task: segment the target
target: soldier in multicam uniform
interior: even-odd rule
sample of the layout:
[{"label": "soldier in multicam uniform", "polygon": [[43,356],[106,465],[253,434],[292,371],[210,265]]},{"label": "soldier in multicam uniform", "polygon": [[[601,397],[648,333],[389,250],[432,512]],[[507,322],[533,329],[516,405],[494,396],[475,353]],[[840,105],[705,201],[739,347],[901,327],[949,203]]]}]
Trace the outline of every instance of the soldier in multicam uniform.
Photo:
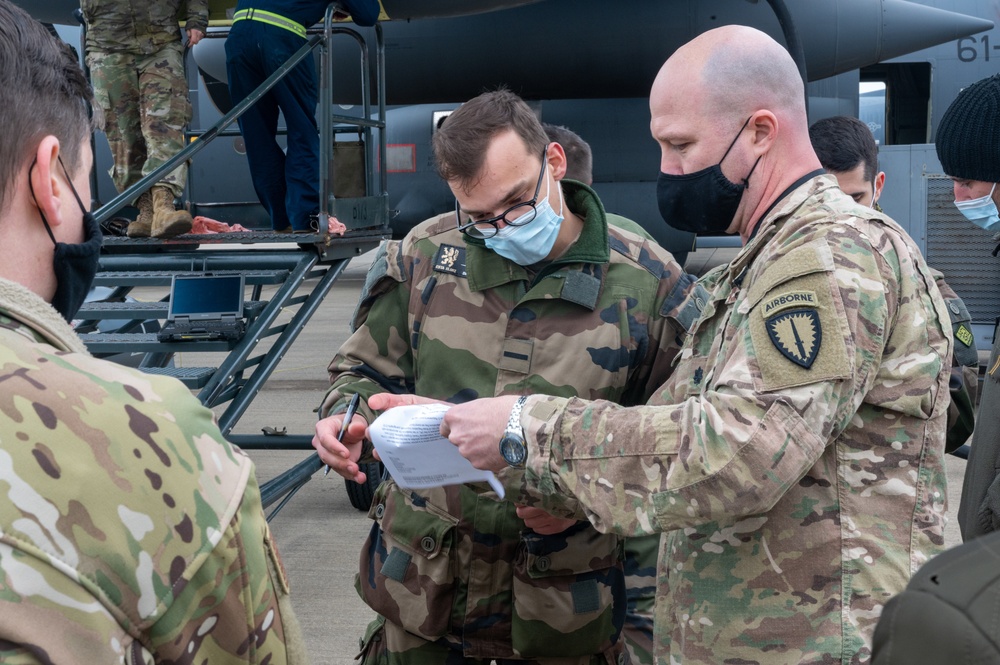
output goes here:
[{"label": "soldier in multicam uniform", "polygon": [[[809,127],[810,140],[823,168],[836,177],[840,188],[858,203],[882,212],[879,201],[885,182],[885,173],[878,169],[878,146],[869,126],[857,118],[849,116],[834,116],[821,119]],[[953,452],[964,444],[972,434],[975,421],[975,406],[978,389],[978,353],[971,327],[971,317],[964,302],[949,285],[940,271],[932,269],[936,283],[944,299],[951,318],[954,348],[949,386],[951,399],[947,424],[946,452]]]},{"label": "soldier in multicam uniform", "polygon": [[[855,204],[821,168],[809,142],[802,81],[790,56],[766,34],[740,25],[709,30],[675,52],[662,68],[651,89],[652,132],[662,148],[658,199],[663,217],[691,230],[739,232],[745,244],[735,259],[701,279],[711,296],[667,383],[648,406],[625,409],[606,402],[560,397],[494,398],[453,406],[441,429],[477,467],[500,470],[512,499],[587,516],[599,530],[626,534],[663,532],[655,627],[658,662],[691,665],[727,663],[866,663],[870,658],[872,633],[885,601],[903,589],[914,570],[942,549],[947,484],[943,464],[951,342],[949,314],[918,248],[899,226],[883,215]],[[508,468],[495,443],[504,431],[507,450],[523,432],[526,447],[524,469]],[[415,399],[386,394],[370,397],[370,407],[380,409]]]},{"label": "soldier in multicam uniform", "polygon": [[[96,97],[106,117],[105,130],[113,157],[112,180],[120,193],[157,168],[185,147],[184,128],[192,116],[184,67],[184,52],[178,20],[179,9],[184,5],[187,11],[185,28],[189,45],[194,45],[204,36],[208,20],[208,0],[80,0],[86,27],[86,56]],[[175,210],[174,200],[184,192],[187,166],[182,164],[136,200],[141,215],[127,229],[128,236],[166,238],[189,232],[192,227],[192,217],[186,210]]]},{"label": "soldier in multicam uniform", "polygon": [[[342,444],[336,439],[346,400],[355,392],[365,397],[389,389],[459,403],[482,395],[547,393],[605,399],[624,404],[643,403],[666,376],[688,326],[698,317],[701,300],[689,294],[697,287],[667,252],[642,234],[622,228],[635,223],[606,213],[594,192],[581,183],[562,181],[567,162],[561,145],[547,140],[538,120],[524,102],[507,90],[483,94],[457,109],[434,137],[439,169],[456,195],[456,212],[425,221],[400,241],[387,243],[369,273],[354,322],[356,330],[330,364],[332,386],[324,401],[314,443],[322,458],[346,478],[365,481],[356,462],[373,459],[362,443],[364,428],[377,414],[364,401]],[[376,521],[362,552],[358,591],[378,614],[361,644],[365,662],[416,663],[601,663],[629,661],[619,638],[626,606],[620,538],[596,532],[589,524],[500,500],[484,483],[414,491],[402,490],[390,479],[380,485],[369,515]]]},{"label": "soldier in multicam uniform", "polygon": [[19,8],[0,0],[0,118],[6,131],[0,145],[0,505],[0,663],[106,664],[111,663],[300,663],[306,660],[301,634],[290,605],[288,583],[262,511],[252,462],[223,439],[211,411],[203,407],[178,380],[150,375],[91,357],[68,324],[94,281],[101,243],[100,228],[77,194],[89,200],[89,87],[71,51]]}]

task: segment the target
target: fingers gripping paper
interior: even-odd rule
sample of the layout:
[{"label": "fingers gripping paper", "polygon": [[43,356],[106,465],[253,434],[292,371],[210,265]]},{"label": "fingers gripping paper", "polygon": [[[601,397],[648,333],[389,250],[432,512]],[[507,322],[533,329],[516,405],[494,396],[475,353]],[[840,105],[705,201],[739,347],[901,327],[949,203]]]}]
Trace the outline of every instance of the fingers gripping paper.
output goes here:
[{"label": "fingers gripping paper", "polygon": [[400,487],[417,489],[473,482],[486,481],[500,497],[504,498],[504,488],[491,471],[477,469],[461,455],[457,447],[440,434],[440,426],[445,413],[450,407],[445,404],[403,406],[390,409],[375,419],[369,430],[376,451],[392,477]]}]

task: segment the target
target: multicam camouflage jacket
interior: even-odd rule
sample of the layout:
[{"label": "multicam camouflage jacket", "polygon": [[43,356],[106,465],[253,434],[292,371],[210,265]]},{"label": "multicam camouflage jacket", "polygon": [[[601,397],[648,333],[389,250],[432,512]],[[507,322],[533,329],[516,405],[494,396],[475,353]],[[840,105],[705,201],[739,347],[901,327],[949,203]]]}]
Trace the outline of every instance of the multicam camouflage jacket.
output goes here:
[{"label": "multicam camouflage jacket", "polygon": [[180,42],[180,22],[184,22],[184,28],[205,31],[208,23],[208,0],[80,0],[86,27],[86,51],[123,52],[148,55],[157,51],[167,44]]},{"label": "multicam camouflage jacket", "polygon": [[[406,392],[456,402],[492,395],[545,393],[642,404],[664,379],[689,327],[697,317],[699,302],[687,296],[696,286],[667,252],[641,235],[612,226],[619,218],[606,214],[592,189],[563,180],[568,206],[586,220],[581,237],[565,256],[534,274],[461,235],[451,213],[420,224],[401,242],[388,242],[371,268],[355,320],[356,331],[329,365],[332,385],[322,408],[323,416],[340,409],[348,395],[389,391]],[[376,523],[362,553],[358,589],[365,601],[386,619],[427,641],[444,637],[467,657],[524,658],[591,655],[603,652],[620,629],[625,606],[619,537],[599,534],[585,522],[553,536],[541,536],[525,528],[512,503],[501,500],[484,484],[411,491],[401,489],[390,480],[380,486],[370,514]],[[363,403],[362,411],[370,423],[374,416]]]},{"label": "multicam camouflage jacket", "polygon": [[301,635],[288,599],[288,584],[264,517],[251,461],[222,438],[211,411],[201,406],[180,382],[94,359],[53,308],[19,285],[0,279],[0,663],[106,664],[111,663],[304,663]]},{"label": "multicam camouflage jacket", "polygon": [[890,219],[853,203],[830,176],[815,176],[777,203],[733,262],[708,274],[702,282],[712,295],[684,348],[675,371],[651,405],[627,410],[605,402],[529,397],[521,417],[530,450],[525,472],[502,472],[513,499],[524,490],[540,505],[585,513],[600,530],[629,534],[663,531],[655,625],[658,662],[691,665],[726,663],[864,663],[869,660],[872,633],[885,601],[902,590],[917,567],[942,550],[947,488],[943,462],[952,340],[949,316],[929,269],[911,239]]}]

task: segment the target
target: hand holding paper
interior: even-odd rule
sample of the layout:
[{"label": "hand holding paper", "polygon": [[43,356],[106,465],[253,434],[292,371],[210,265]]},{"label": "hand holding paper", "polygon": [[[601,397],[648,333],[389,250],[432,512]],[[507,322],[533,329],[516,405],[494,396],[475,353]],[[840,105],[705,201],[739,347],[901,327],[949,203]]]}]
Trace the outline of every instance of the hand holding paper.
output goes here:
[{"label": "hand holding paper", "polygon": [[455,446],[440,434],[441,422],[450,405],[444,404],[428,404],[397,407],[384,412],[369,426],[369,434],[381,460],[397,483],[402,487],[417,489],[472,482],[487,482],[500,497],[504,498],[504,488],[492,472],[477,469],[463,457]]}]

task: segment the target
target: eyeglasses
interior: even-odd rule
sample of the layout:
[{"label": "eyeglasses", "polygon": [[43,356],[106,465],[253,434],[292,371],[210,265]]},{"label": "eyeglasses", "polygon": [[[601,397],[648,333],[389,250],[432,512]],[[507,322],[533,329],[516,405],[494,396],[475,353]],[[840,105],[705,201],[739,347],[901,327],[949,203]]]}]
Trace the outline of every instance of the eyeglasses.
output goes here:
[{"label": "eyeglasses", "polygon": [[523,226],[533,221],[536,215],[536,204],[547,165],[546,154],[548,146],[542,151],[542,165],[532,199],[514,205],[496,217],[484,220],[470,220],[463,225],[460,205],[457,199],[455,203],[456,221],[458,230],[469,236],[483,239],[495,237],[499,230],[498,223],[502,221],[505,225],[514,226]]}]

